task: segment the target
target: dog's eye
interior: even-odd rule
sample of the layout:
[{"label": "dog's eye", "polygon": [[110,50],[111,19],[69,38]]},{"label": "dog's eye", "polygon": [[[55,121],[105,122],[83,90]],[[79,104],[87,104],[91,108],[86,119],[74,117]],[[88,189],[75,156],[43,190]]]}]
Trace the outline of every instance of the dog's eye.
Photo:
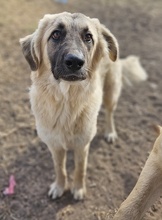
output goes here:
[{"label": "dog's eye", "polygon": [[61,36],[61,31],[57,30],[56,30],[52,33],[51,37],[55,40],[59,40]]},{"label": "dog's eye", "polygon": [[85,33],[84,40],[89,43],[92,41],[92,34],[88,33],[86,35]]}]

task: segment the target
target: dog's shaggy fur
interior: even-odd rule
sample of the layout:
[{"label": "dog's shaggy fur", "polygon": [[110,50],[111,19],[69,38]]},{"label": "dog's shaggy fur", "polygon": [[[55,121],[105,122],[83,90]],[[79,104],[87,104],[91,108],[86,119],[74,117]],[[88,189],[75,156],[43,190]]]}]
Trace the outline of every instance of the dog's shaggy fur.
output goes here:
[{"label": "dog's shaggy fur", "polygon": [[122,60],[118,59],[119,50],[117,40],[111,32],[96,19],[92,19],[82,14],[76,13],[72,14],[65,12],[60,14],[46,15],[40,22],[37,29],[33,34],[21,39],[20,41],[24,55],[30,66],[32,71],[31,77],[32,81],[30,92],[31,107],[35,117],[37,130],[40,137],[47,145],[53,157],[56,175],[56,180],[51,186],[49,194],[54,199],[61,196],[65,190],[67,185],[66,160],[66,151],[70,148],[74,150],[75,163],[74,182],[72,190],[75,199],[82,199],[86,191],[85,182],[88,152],[90,143],[96,132],[96,128],[97,116],[103,99],[106,109],[106,115],[107,125],[105,133],[105,137],[109,142],[113,142],[117,136],[113,119],[113,113],[116,107],[121,91],[123,78],[128,80],[128,78],[138,81],[146,80],[147,76],[144,70],[141,66],[137,57],[132,56]]}]

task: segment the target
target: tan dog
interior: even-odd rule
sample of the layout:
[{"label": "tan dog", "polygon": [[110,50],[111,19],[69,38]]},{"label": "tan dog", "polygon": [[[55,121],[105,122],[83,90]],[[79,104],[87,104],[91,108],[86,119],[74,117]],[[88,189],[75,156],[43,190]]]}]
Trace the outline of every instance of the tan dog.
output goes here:
[{"label": "tan dog", "polygon": [[146,211],[155,201],[158,198],[162,195],[162,127],[158,126],[159,134],[154,144],[153,149],[150,154],[148,158],[136,184],[134,188],[130,194],[127,198],[122,204],[114,218],[114,220],[129,220],[127,219],[136,220],[141,220]]},{"label": "tan dog", "polygon": [[71,14],[66,12],[61,14],[45,15],[40,22],[37,30],[32,34],[20,40],[24,55],[30,66],[32,71],[31,77],[32,83],[30,94],[31,105],[36,121],[36,125],[39,136],[47,145],[52,155],[54,163],[56,175],[56,180],[51,186],[49,194],[54,199],[61,196],[65,190],[67,185],[66,160],[66,151],[70,148],[74,150],[75,163],[74,182],[72,191],[75,199],[82,199],[86,191],[85,182],[88,152],[90,143],[96,132],[97,117],[103,98],[107,111],[107,120],[106,137],[108,141],[113,141],[117,136],[113,120],[113,113],[116,107],[121,91],[123,77],[122,72],[124,69],[126,74],[138,81],[144,80],[148,77],[140,64],[137,57],[130,57],[124,60],[117,60],[119,54],[117,41],[111,32],[96,19],[92,19],[82,14],[75,13]]}]

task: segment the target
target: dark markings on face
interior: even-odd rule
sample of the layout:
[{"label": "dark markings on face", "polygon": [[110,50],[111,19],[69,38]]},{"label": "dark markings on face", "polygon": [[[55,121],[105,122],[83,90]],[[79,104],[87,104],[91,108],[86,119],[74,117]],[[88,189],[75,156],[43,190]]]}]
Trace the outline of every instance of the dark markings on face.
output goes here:
[{"label": "dark markings on face", "polygon": [[[74,14],[74,15],[70,22],[66,22],[66,20],[65,19],[65,23],[61,22],[57,24],[50,36],[48,40],[47,46],[47,50],[49,58],[51,65],[51,69],[53,74],[56,79],[62,78],[68,80],[82,80],[86,78],[87,77],[88,61],[91,51],[93,48],[94,44],[93,35],[90,31],[87,25],[80,27],[77,22],[78,16]],[[70,59],[69,64],[68,66],[67,64],[67,55],[70,55],[68,54],[73,55],[72,62]],[[73,67],[80,65],[80,60],[82,60],[84,64],[79,68],[70,68],[70,64]]]}]

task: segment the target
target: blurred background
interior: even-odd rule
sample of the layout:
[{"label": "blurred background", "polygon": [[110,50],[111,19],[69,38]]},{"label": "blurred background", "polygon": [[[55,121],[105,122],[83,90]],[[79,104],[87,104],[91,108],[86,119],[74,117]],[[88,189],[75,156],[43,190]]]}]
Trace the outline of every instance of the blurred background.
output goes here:
[{"label": "blurred background", "polygon": [[[111,219],[117,209],[121,203],[127,196],[134,186],[142,167],[147,159],[148,153],[151,149],[156,136],[153,125],[158,124],[162,124],[162,45],[161,41],[162,33],[162,0],[93,0],[89,1],[85,0],[59,0],[10,0],[6,1],[0,0],[0,191],[1,193],[8,184],[10,175],[14,175],[16,182],[15,193],[11,196],[4,196],[2,192],[0,195],[0,220],[62,220],[78,220],[89,219],[94,220]],[[102,23],[108,27],[118,40],[120,48],[120,56],[123,57],[132,54],[139,56],[142,64],[148,73],[149,79],[140,85],[124,88],[115,114],[115,118],[119,139],[113,144],[106,143],[103,137],[103,132],[105,124],[104,115],[105,113],[102,107],[98,121],[98,132],[92,143],[89,158],[87,178],[87,196],[83,202],[75,202],[68,191],[61,199],[53,201],[47,197],[48,188],[55,176],[53,172],[53,166],[51,156],[46,147],[37,136],[36,132],[34,119],[30,109],[30,105],[28,95],[30,84],[30,70],[22,54],[18,39],[34,32],[40,19],[47,13],[59,13],[64,11],[75,12],[80,12],[85,14],[90,17],[97,17]],[[150,208],[144,219],[153,220],[160,220],[162,215],[161,206],[162,198]],[[69,179],[72,180],[73,162],[72,154],[69,152],[67,165],[69,173]]]}]

